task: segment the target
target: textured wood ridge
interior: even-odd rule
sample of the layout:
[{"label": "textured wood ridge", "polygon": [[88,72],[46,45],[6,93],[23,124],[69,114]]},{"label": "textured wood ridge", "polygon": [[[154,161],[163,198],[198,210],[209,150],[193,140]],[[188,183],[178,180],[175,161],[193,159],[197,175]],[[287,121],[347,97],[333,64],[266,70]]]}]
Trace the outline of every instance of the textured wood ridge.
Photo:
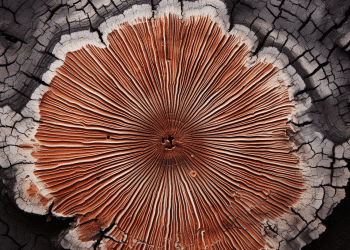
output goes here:
[{"label": "textured wood ridge", "polygon": [[239,37],[224,35],[222,31],[209,17],[201,16],[182,21],[178,16],[170,15],[153,21],[145,19],[133,25],[125,24],[108,36],[110,46],[105,49],[89,46],[73,53],[68,53],[63,66],[59,68],[40,104],[41,123],[36,135],[41,147],[32,155],[37,158],[35,175],[46,184],[54,199],[53,213],[65,216],[78,215],[78,224],[87,223],[77,229],[81,240],[91,240],[103,229],[115,224],[109,235],[116,240],[108,241],[108,249],[127,249],[125,245],[132,246],[139,245],[136,249],[245,249],[259,249],[265,246],[261,223],[268,218],[275,218],[288,210],[290,205],[296,202],[303,191],[303,182],[297,156],[290,152],[291,146],[286,131],[289,127],[287,121],[293,109],[286,87],[275,77],[278,69],[265,62],[247,65],[249,50]]}]

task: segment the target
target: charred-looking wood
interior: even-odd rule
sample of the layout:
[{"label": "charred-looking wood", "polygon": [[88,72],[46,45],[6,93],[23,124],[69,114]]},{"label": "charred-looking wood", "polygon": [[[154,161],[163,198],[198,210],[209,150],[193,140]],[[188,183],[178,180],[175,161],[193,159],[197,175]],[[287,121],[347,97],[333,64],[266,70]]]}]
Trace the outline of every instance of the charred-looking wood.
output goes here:
[{"label": "charred-looking wood", "polygon": [[347,232],[346,213],[350,199],[345,197],[349,175],[350,141],[349,81],[350,77],[350,4],[343,1],[227,1],[215,0],[193,1],[116,1],[22,1],[0,2],[0,116],[0,160],[2,181],[0,203],[0,249],[281,249],[349,249],[350,242],[339,238]]}]

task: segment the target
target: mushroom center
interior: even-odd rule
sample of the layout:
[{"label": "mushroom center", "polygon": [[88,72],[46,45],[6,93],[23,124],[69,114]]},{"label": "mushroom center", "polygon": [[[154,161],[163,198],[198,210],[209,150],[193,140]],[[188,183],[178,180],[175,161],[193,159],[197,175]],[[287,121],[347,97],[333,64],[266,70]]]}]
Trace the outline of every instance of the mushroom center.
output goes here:
[{"label": "mushroom center", "polygon": [[168,136],[162,138],[162,143],[166,150],[173,150],[171,149],[175,148],[175,138],[172,136],[170,135],[166,135]]}]

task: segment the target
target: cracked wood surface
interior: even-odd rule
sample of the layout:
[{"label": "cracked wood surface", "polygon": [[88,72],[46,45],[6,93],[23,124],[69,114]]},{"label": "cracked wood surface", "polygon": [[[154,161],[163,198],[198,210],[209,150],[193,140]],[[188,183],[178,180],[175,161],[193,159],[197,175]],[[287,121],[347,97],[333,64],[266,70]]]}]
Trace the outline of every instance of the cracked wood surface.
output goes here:
[{"label": "cracked wood surface", "polygon": [[[229,31],[241,25],[249,28],[258,38],[253,55],[257,55],[267,47],[273,47],[287,56],[287,63],[284,67],[298,84],[292,98],[302,104],[299,108],[306,111],[294,116],[290,124],[298,133],[288,135],[300,144],[296,150],[306,156],[305,162],[313,169],[312,179],[315,190],[315,199],[319,201],[313,211],[315,218],[309,218],[307,213],[303,211],[291,210],[300,220],[295,222],[296,228],[283,235],[284,249],[298,249],[313,238],[312,234],[298,233],[300,229],[322,227],[321,220],[327,227],[326,231],[316,240],[302,249],[348,249],[350,244],[342,235],[347,235],[349,231],[345,221],[350,221],[345,208],[350,207],[348,197],[334,208],[345,196],[347,180],[347,166],[350,155],[349,135],[350,131],[349,90],[350,66],[349,62],[350,38],[350,1],[298,1],[294,0],[270,1],[233,0],[225,2],[229,20]],[[40,116],[33,116],[33,112],[42,94],[49,85],[52,77],[51,72],[63,64],[65,53],[64,49],[68,44],[73,51],[78,49],[94,40],[99,47],[106,45],[105,35],[108,28],[101,28],[110,19],[123,13],[135,5],[148,4],[151,10],[157,10],[160,1],[84,1],[1,1],[0,14],[0,78],[1,132],[2,143],[0,155],[3,179],[7,186],[2,188],[0,219],[1,249],[61,249],[57,242],[59,232],[68,227],[68,222],[59,220],[51,216],[46,218],[51,221],[34,223],[38,218],[33,215],[24,213],[14,207],[7,195],[12,192],[13,180],[20,175],[13,170],[20,164],[25,164],[31,161],[30,156],[16,148],[23,138],[31,133],[31,126],[39,121]],[[97,235],[99,245],[111,241],[123,242],[123,238],[117,239],[110,232],[123,230],[112,224]],[[214,0],[203,4],[212,8],[218,13],[222,13],[222,5],[216,5]],[[276,231],[273,224],[267,224],[264,232],[272,238]],[[184,1],[179,3],[182,11],[192,4]],[[48,203],[42,213],[51,213],[52,206]],[[20,161],[16,161],[14,154],[24,155]],[[80,42],[75,45],[72,40]],[[57,47],[58,41],[63,45]],[[327,217],[334,209],[333,214]]]}]

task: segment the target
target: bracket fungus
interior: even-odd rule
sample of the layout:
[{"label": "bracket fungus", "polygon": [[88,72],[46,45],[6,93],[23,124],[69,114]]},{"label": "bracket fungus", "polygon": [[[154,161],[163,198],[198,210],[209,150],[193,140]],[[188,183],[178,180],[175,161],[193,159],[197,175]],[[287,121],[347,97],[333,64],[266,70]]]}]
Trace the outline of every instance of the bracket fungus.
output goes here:
[{"label": "bracket fungus", "polygon": [[[59,218],[74,217],[74,223],[60,236],[61,245],[67,249],[215,249],[219,250],[290,249],[293,241],[297,250],[326,230],[316,212],[324,210],[324,218],[338,201],[330,196],[330,192],[341,192],[334,197],[344,197],[342,189],[325,191],[321,186],[331,179],[332,186],[346,186],[350,173],[339,160],[339,173],[335,176],[326,169],[318,168],[331,164],[330,159],[321,154],[333,149],[333,144],[314,129],[295,127],[312,105],[306,92],[303,99],[295,99],[295,94],[305,88],[305,83],[288,61],[288,57],[272,46],[257,50],[259,40],[250,29],[242,25],[235,25],[230,29],[225,5],[219,1],[178,2],[164,0],[154,9],[149,5],[135,5],[121,15],[111,17],[100,24],[100,38],[88,32],[76,32],[62,37],[53,50],[56,60],[41,78],[48,86],[41,85],[35,91],[21,115],[30,118],[24,122],[8,108],[1,109],[2,115],[8,114],[18,131],[17,142],[9,131],[1,131],[15,145],[8,148],[1,166],[12,166],[6,174],[15,180],[7,182],[19,207],[27,212],[52,215]],[[326,192],[328,196],[328,210],[320,205]],[[315,154],[323,159],[316,159]]]}]

